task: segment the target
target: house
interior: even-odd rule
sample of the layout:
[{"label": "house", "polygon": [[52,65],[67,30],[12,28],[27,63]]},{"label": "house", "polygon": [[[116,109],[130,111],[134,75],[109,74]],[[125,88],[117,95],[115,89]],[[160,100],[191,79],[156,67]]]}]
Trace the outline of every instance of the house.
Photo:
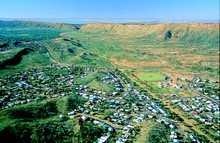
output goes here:
[{"label": "house", "polygon": [[73,114],[76,112],[72,111],[68,113],[69,117],[71,115],[75,115]]},{"label": "house", "polygon": [[60,120],[65,120],[67,118],[63,115],[59,115]]},{"label": "house", "polygon": [[171,123],[169,126],[169,128],[173,129],[176,128],[177,128],[176,125]]},{"label": "house", "polygon": [[143,117],[141,117],[137,116],[139,117],[134,117],[136,118],[132,120],[137,123],[138,123],[143,121]]},{"label": "house", "polygon": [[89,119],[88,116],[84,115],[83,116],[82,114],[81,119],[85,121]]},{"label": "house", "polygon": [[104,143],[108,140],[109,136],[102,136],[98,139],[98,143]]}]

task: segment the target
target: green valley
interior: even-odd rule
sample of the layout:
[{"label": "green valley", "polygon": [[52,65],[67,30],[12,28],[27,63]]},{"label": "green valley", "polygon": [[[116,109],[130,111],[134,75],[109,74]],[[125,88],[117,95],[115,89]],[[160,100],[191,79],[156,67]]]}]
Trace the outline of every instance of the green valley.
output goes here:
[{"label": "green valley", "polygon": [[101,143],[108,142],[125,143],[138,142],[218,142],[220,138],[219,133],[219,55],[219,23],[114,23],[91,23],[82,25],[23,21],[0,21],[0,142],[4,143],[11,142],[53,142],[58,143],[62,142],[87,143],[97,142]]}]

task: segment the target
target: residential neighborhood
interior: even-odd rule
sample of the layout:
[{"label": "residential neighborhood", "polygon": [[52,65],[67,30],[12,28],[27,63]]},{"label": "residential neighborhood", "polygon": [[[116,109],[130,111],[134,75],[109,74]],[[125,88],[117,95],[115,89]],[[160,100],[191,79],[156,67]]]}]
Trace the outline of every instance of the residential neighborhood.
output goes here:
[{"label": "residential neighborhood", "polygon": [[[22,73],[15,73],[0,80],[1,94],[0,105],[2,109],[8,109],[29,103],[42,101],[46,99],[63,98],[71,94],[73,94],[85,100],[84,104],[65,114],[60,114],[58,118],[62,121],[65,120],[79,119],[83,122],[89,122],[102,128],[106,131],[98,140],[97,142],[102,143],[107,142],[115,132],[119,133],[116,143],[124,143],[134,138],[138,135],[137,129],[139,124],[144,121],[153,121],[164,126],[170,130],[170,140],[175,143],[182,142],[187,138],[188,138],[194,142],[200,142],[192,132],[184,132],[180,125],[176,121],[171,118],[171,112],[165,108],[161,103],[156,100],[148,93],[142,91],[136,86],[119,71],[113,70],[106,71],[105,69],[91,68],[80,68],[76,65],[69,67],[55,65],[51,65],[44,68],[40,68],[26,71]],[[211,128],[218,134],[219,114],[219,104],[202,96],[197,96],[197,97],[173,99],[170,101],[173,106],[176,106],[185,112],[189,116],[199,122],[197,123],[204,124]],[[91,86],[91,84],[84,84],[88,77],[94,74],[96,75],[96,82],[110,87],[108,91],[104,91],[96,87]],[[100,72],[100,76],[96,74]],[[78,80],[83,84],[79,84]]]}]

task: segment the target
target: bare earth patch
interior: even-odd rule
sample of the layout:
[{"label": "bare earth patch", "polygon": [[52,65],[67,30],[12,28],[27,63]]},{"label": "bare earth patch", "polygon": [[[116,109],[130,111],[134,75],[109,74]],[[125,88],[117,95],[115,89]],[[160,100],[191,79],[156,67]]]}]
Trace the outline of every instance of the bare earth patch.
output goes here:
[{"label": "bare earth patch", "polygon": [[196,55],[187,55],[187,57],[183,57],[175,59],[177,60],[177,61],[183,64],[195,64],[200,62],[203,58],[202,56],[198,55],[194,56]]}]

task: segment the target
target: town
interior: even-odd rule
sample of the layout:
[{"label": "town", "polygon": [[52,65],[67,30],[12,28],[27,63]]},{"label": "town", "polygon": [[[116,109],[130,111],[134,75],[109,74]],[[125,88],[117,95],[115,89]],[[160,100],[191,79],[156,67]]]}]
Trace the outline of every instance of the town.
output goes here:
[{"label": "town", "polygon": [[[83,122],[89,122],[108,130],[99,138],[97,142],[103,143],[110,139],[113,133],[116,132],[120,133],[116,142],[117,143],[124,143],[135,138],[138,134],[138,126],[142,121],[150,120],[163,125],[170,130],[170,141],[175,143],[182,142],[188,138],[194,142],[200,142],[196,137],[195,132],[183,132],[183,130],[175,120],[171,116],[171,111],[165,109],[163,105],[149,94],[143,91],[118,70],[110,70],[95,68],[78,67],[77,65],[70,67],[53,65],[43,68],[38,68],[25,71],[21,73],[15,73],[4,78],[0,79],[0,88],[1,92],[0,107],[3,109],[8,109],[32,102],[37,102],[49,99],[58,98],[62,98],[74,93],[77,96],[85,100],[84,104],[79,106],[67,113],[58,115],[61,121],[64,120],[79,119]],[[209,97],[216,102],[200,96],[190,98],[178,99],[173,99],[170,101],[173,106],[176,106],[185,112],[189,116],[198,121],[198,123],[203,124],[203,123],[214,131],[216,136],[219,136],[218,126],[219,122],[219,110],[217,94]],[[96,79],[91,79],[101,84],[108,86],[109,90],[103,91],[84,82],[88,76],[94,74]],[[197,81],[193,87],[198,90],[197,84],[200,80]],[[192,79],[192,84],[196,81]]]}]

